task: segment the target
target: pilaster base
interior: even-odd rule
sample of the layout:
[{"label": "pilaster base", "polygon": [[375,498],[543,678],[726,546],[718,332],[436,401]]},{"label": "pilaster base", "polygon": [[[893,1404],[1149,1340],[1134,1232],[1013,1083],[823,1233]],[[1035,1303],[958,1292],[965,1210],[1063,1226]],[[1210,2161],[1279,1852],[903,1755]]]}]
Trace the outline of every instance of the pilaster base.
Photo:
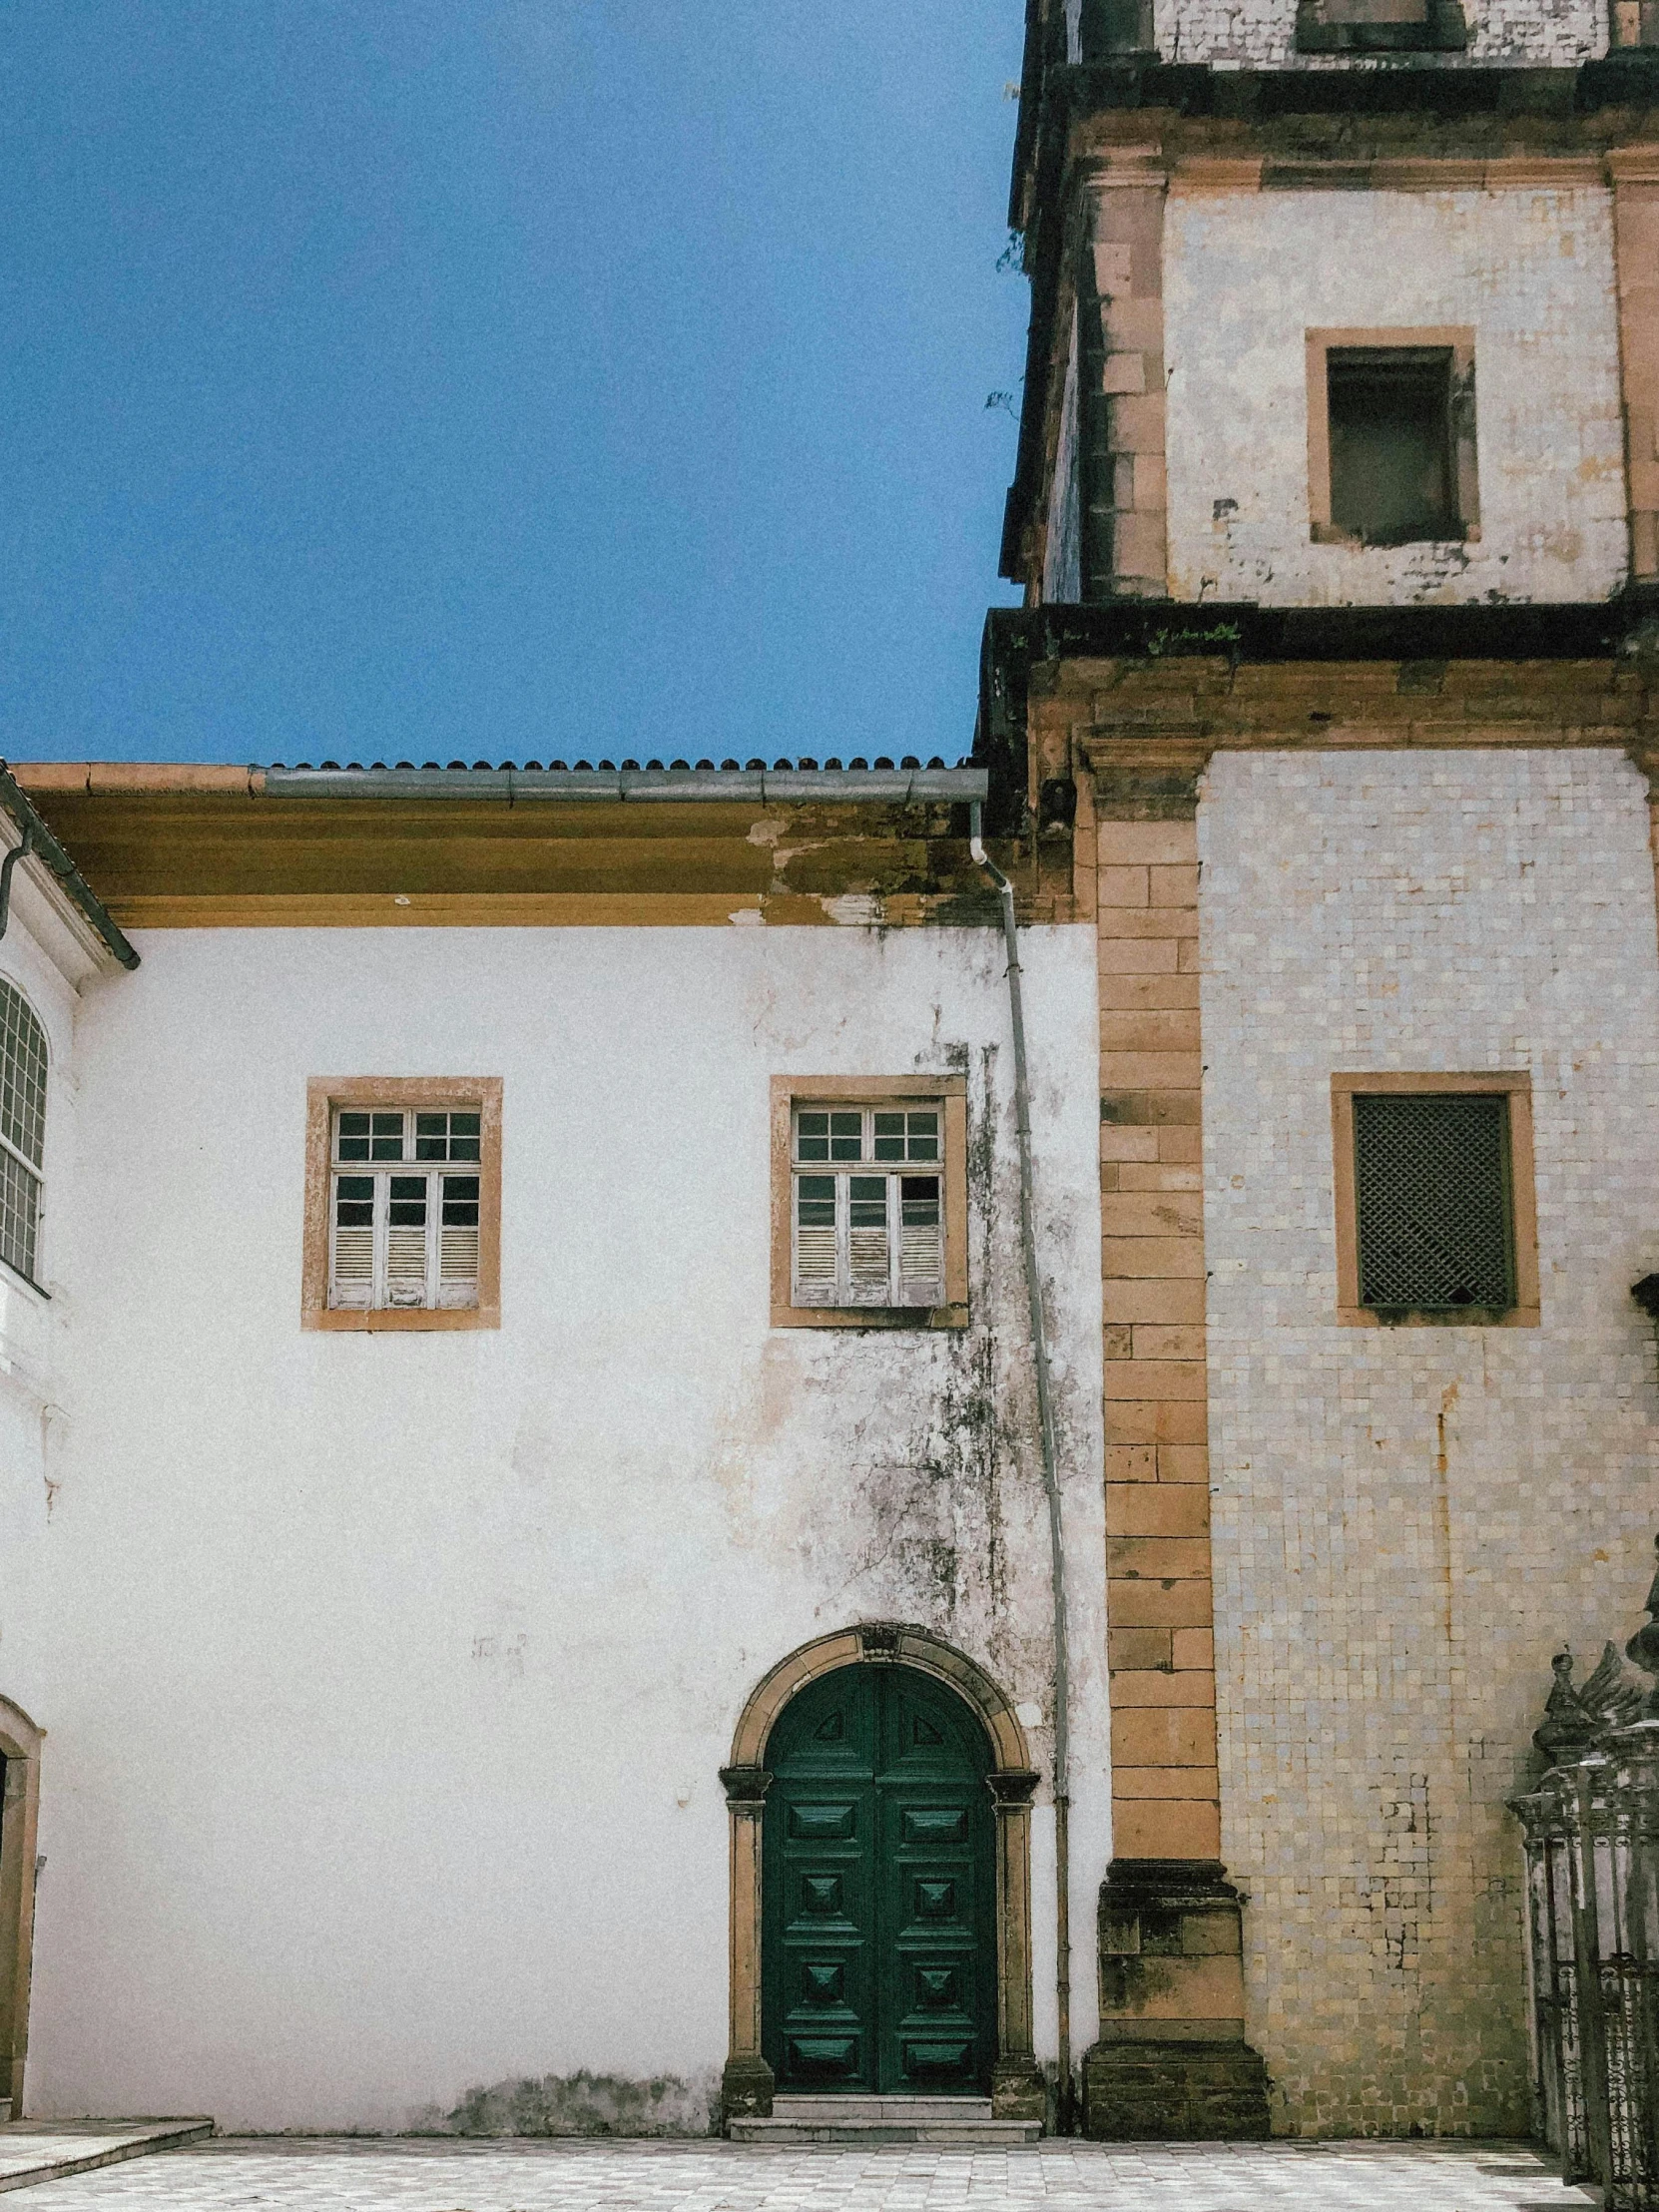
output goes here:
[{"label": "pilaster base", "polygon": [[723,2128],[735,2118],[772,2117],[776,2080],[774,2071],[765,2059],[756,2054],[729,2058],[723,2069],[721,2103]]},{"label": "pilaster base", "polygon": [[1116,1860],[1099,1895],[1101,2037],[1083,2061],[1083,2129],[1091,2138],[1123,2140],[1254,2140],[1270,2136],[1268,2081],[1264,2060],[1245,2040],[1241,1898],[1218,1861]]},{"label": "pilaster base", "polygon": [[1243,2041],[1125,2039],[1095,2044],[1086,2055],[1082,2066],[1084,2135],[1097,2140],[1265,2140],[1270,2134],[1267,2071],[1261,2055]]},{"label": "pilaster base", "polygon": [[1010,2120],[1035,2120],[1046,2125],[1048,2118],[1048,2089],[1044,2077],[1033,2061],[1012,2060],[998,2063],[993,2071],[991,2101],[993,2118]]}]

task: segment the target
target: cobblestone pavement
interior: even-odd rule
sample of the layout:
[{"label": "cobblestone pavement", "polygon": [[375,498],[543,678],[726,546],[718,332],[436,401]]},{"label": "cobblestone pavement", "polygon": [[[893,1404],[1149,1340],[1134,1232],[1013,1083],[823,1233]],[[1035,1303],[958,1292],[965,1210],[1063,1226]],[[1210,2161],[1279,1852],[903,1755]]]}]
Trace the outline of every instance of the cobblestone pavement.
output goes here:
[{"label": "cobblestone pavement", "polygon": [[1015,2150],[775,2148],[680,2142],[545,2143],[301,2142],[231,2138],[160,2154],[93,2174],[37,2184],[39,2212],[945,2212],[954,2207],[1066,2207],[1071,2212],[1555,2212],[1592,2203],[1587,2193],[1563,2186],[1537,2154],[1519,2145],[1100,2145],[1056,2142]]}]

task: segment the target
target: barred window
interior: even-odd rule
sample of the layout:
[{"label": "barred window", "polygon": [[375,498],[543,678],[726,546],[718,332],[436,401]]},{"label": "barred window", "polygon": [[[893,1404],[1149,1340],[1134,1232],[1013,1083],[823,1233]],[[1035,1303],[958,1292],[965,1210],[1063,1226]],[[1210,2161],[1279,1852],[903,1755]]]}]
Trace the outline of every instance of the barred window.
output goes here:
[{"label": "barred window", "polygon": [[1360,1305],[1379,1313],[1504,1311],[1516,1304],[1508,1096],[1467,1092],[1396,1094],[1357,1092],[1353,1099],[1356,1216]]},{"label": "barred window", "polygon": [[47,1058],[45,1034],[39,1021],[15,986],[0,978],[0,1260],[31,1282],[36,1281],[46,1100]]},{"label": "barred window", "polygon": [[477,1109],[432,1110],[370,1107],[334,1111],[329,1201],[329,1307],[336,1309],[465,1309],[478,1305],[479,1263],[481,1116]]}]

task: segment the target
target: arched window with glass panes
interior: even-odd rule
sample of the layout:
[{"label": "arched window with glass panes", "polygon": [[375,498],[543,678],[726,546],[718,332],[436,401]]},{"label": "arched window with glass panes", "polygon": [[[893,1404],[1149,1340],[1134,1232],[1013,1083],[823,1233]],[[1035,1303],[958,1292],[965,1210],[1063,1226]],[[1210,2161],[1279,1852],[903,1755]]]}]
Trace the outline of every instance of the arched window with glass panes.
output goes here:
[{"label": "arched window with glass panes", "polygon": [[0,1261],[33,1284],[37,1279],[37,1252],[41,1201],[47,1078],[47,1045],[41,1023],[16,987],[0,977]]}]

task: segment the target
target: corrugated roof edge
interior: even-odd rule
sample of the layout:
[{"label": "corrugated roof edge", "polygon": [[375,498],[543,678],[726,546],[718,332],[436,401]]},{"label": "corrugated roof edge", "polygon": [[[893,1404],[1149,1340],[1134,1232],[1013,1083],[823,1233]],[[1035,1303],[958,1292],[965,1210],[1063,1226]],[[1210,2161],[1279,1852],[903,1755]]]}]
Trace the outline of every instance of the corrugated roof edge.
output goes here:
[{"label": "corrugated roof edge", "polygon": [[496,800],[508,804],[541,799],[607,802],[841,803],[970,802],[984,799],[988,778],[983,770],[561,771],[502,769],[446,770],[353,769],[323,770],[273,768],[263,774],[268,796],[291,798],[422,798]]},{"label": "corrugated roof edge", "polygon": [[29,851],[47,866],[122,967],[132,970],[140,964],[140,955],[92,891],[70,857],[27,797],[4,762],[0,760],[0,805],[28,842]]}]

